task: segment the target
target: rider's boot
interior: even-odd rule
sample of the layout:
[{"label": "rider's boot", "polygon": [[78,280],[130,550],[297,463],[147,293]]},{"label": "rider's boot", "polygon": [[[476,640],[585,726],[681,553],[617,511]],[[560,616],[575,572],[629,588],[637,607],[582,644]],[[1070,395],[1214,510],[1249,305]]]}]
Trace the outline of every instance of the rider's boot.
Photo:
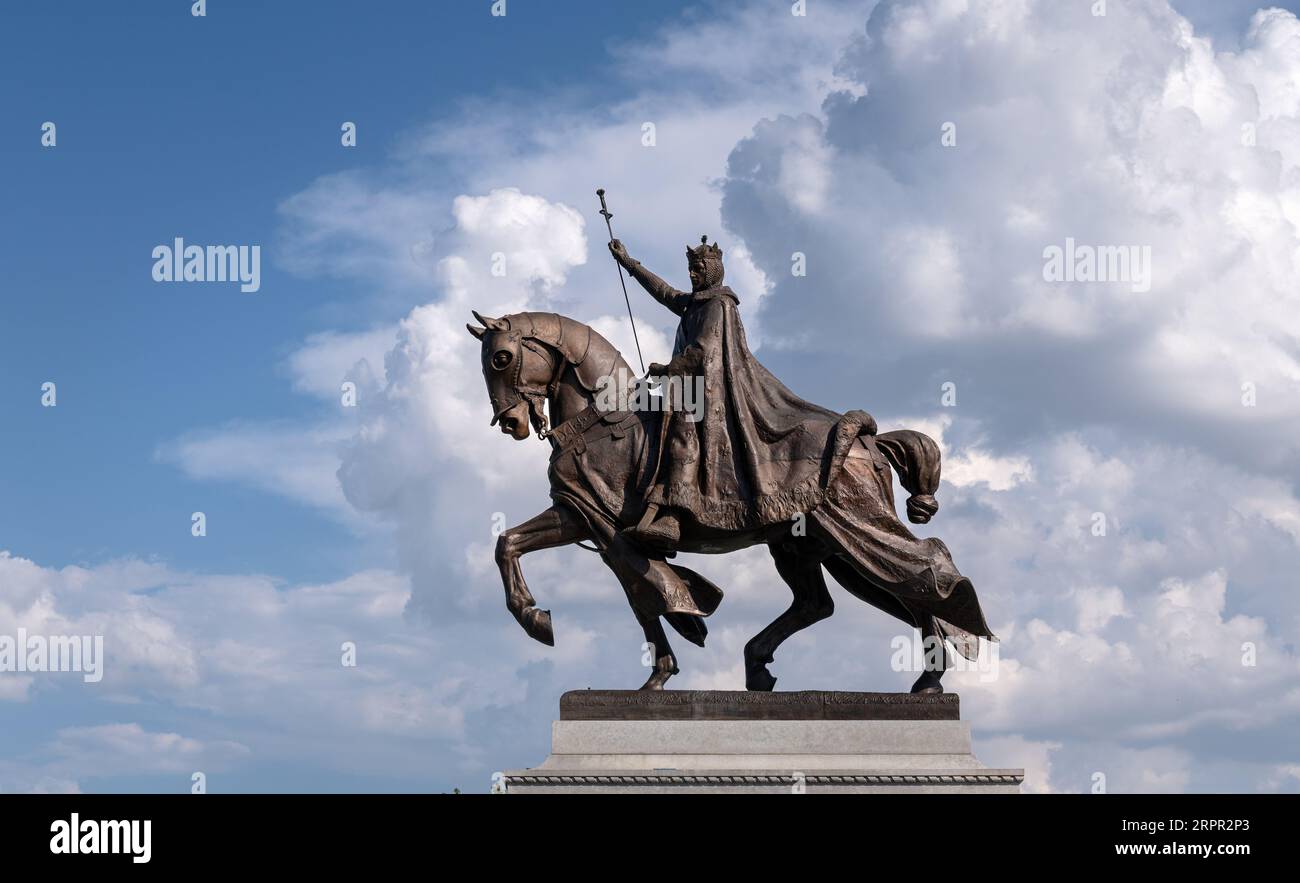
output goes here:
[{"label": "rider's boot", "polygon": [[647,505],[646,513],[635,527],[627,528],[624,532],[631,540],[656,550],[674,551],[681,538],[681,530],[679,518],[669,509],[661,510],[657,504],[652,503]]}]

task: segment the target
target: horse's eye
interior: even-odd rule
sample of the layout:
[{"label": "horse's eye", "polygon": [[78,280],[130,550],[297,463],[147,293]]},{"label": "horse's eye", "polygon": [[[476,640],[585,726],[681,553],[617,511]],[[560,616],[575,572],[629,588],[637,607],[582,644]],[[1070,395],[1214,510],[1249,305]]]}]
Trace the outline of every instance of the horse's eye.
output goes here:
[{"label": "horse's eye", "polygon": [[505,350],[496,352],[492,358],[492,364],[495,370],[502,370],[510,364],[514,355],[510,352]]}]

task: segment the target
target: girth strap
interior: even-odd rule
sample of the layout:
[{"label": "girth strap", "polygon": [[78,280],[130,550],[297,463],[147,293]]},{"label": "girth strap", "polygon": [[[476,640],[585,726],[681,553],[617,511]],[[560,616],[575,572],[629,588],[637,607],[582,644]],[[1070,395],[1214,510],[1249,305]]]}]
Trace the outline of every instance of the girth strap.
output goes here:
[{"label": "girth strap", "polygon": [[[602,411],[593,402],[576,415],[548,432],[545,437],[549,439],[556,453],[562,452],[575,447],[581,452],[585,451],[586,441],[594,441],[609,435],[620,437],[624,434],[624,425],[635,417],[634,413],[620,410]],[[603,421],[608,431],[584,440],[588,431]]]}]

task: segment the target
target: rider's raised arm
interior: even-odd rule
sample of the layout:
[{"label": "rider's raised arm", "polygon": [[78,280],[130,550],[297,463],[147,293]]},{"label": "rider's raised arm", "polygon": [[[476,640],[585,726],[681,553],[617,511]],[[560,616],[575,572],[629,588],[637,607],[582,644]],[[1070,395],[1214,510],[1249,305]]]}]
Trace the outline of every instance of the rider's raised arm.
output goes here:
[{"label": "rider's raised arm", "polygon": [[671,311],[678,315],[682,315],[691,301],[691,294],[675,289],[664,280],[646,268],[638,262],[632,261],[631,265],[627,268],[630,275],[637,280],[648,293]]},{"label": "rider's raised arm", "polygon": [[692,297],[689,293],[677,290],[660,277],[647,269],[638,261],[631,258],[618,240],[611,242],[611,251],[619,262],[628,272],[651,296],[677,315],[682,315],[690,304]]}]

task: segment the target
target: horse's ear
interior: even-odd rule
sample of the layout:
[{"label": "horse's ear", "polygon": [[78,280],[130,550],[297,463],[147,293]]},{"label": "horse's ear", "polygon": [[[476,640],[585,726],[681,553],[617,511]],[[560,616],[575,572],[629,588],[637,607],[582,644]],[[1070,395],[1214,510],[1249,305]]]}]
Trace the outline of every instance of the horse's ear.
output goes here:
[{"label": "horse's ear", "polygon": [[466,327],[469,332],[477,339],[482,340],[483,337],[487,330],[488,329],[478,327],[471,324],[467,324]]},{"label": "horse's ear", "polygon": [[487,329],[498,330],[504,329],[505,324],[502,320],[489,317],[485,317],[476,311],[472,310],[475,319]]}]

